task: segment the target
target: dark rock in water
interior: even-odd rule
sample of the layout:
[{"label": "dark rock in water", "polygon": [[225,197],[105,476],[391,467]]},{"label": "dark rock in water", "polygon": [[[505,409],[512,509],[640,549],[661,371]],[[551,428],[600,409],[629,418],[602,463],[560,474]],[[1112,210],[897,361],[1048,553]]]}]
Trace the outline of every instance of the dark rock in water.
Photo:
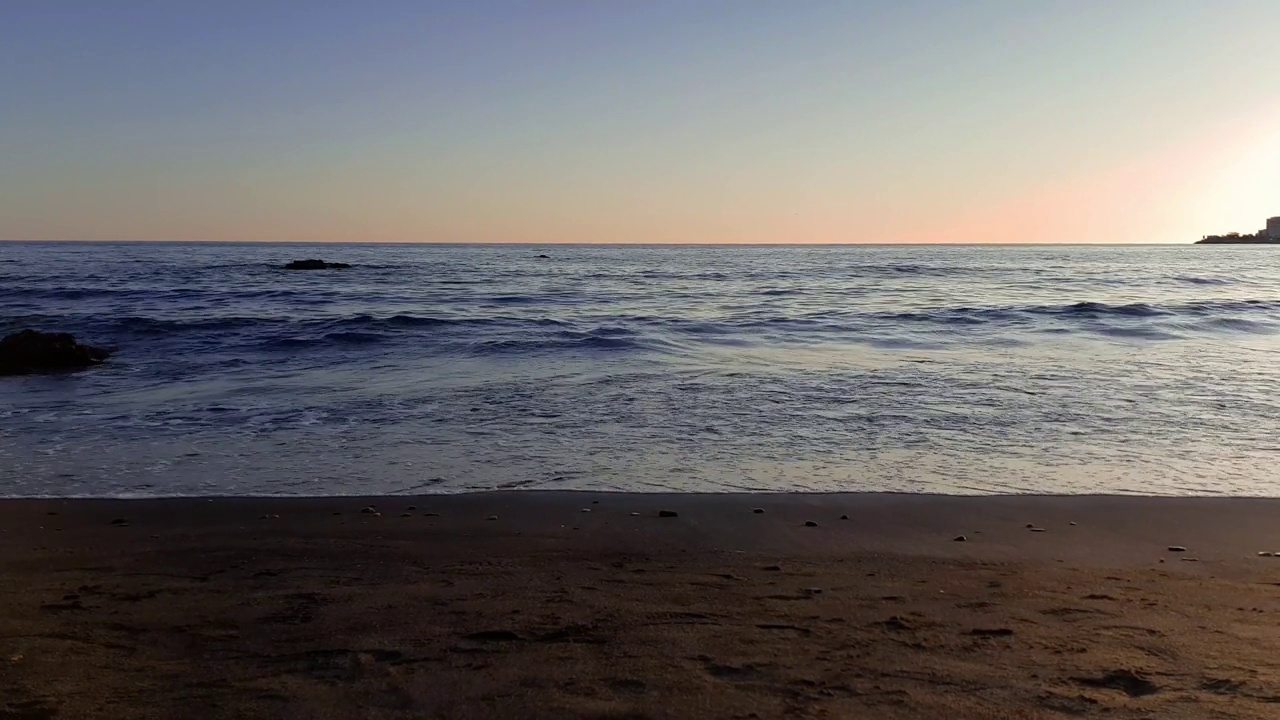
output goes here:
[{"label": "dark rock in water", "polygon": [[550,256],[545,254],[540,254],[536,257],[539,259],[550,259]]},{"label": "dark rock in water", "polygon": [[666,510],[662,510],[657,514],[661,518],[671,518],[678,517],[678,513],[676,511]]},{"label": "dark rock in water", "polygon": [[109,357],[110,353],[104,349],[78,343],[72,335],[63,333],[46,333],[30,329],[25,329],[0,339],[0,376],[75,370],[97,365]]},{"label": "dark rock in water", "polygon": [[346,263],[328,262],[318,259],[306,259],[304,260],[296,260],[289,263],[283,267],[288,270],[312,270],[335,269],[346,269],[352,266]]}]

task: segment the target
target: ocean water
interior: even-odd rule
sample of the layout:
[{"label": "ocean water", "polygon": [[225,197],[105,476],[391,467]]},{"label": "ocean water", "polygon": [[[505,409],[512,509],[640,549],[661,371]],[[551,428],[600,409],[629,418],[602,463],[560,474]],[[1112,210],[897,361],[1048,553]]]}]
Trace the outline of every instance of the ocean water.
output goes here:
[{"label": "ocean water", "polygon": [[[118,352],[108,365],[84,373],[0,379],[0,496],[318,495],[447,492],[506,488],[716,492],[745,490],[1280,495],[1280,247],[687,247],[2,243],[0,247],[0,332],[29,327],[67,332]],[[350,271],[286,272],[279,265],[304,256],[351,262]]]}]

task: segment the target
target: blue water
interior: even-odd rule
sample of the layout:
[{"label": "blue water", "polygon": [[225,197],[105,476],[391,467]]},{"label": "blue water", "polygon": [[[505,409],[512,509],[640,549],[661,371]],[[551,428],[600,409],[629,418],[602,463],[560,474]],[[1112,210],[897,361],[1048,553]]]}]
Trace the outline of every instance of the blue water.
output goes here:
[{"label": "blue water", "polygon": [[[118,351],[107,366],[72,375],[0,379],[0,495],[152,496],[161,495],[418,493],[510,488],[712,491],[752,490],[1280,495],[1274,472],[1280,444],[1280,249],[1263,247],[711,247],[89,244],[0,244],[0,332],[28,326],[67,332]],[[305,256],[355,263],[346,271],[285,272],[278,265]]]}]

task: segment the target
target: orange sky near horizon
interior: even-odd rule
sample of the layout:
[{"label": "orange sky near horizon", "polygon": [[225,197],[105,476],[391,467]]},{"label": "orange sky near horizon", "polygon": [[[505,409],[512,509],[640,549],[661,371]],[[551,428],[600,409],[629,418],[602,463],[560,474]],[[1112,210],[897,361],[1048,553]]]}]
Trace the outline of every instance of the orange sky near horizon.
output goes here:
[{"label": "orange sky near horizon", "polygon": [[1211,233],[1255,231],[1280,211],[1280,61],[1274,46],[1280,3],[1256,0],[1027,3],[1002,0],[964,7],[936,0],[887,3],[673,2],[627,5],[375,2],[360,10],[269,2],[232,8],[159,5],[107,13],[91,2],[17,8],[0,30],[0,80],[10,101],[0,118],[0,239],[604,243],[1185,243]]}]

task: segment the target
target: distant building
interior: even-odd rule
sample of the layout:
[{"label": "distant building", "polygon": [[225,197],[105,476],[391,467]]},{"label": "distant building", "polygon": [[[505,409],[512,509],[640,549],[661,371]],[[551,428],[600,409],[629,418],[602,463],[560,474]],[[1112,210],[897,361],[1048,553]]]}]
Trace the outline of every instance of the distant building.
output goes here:
[{"label": "distant building", "polygon": [[1280,217],[1273,217],[1267,220],[1266,235],[1272,238],[1280,239]]}]

